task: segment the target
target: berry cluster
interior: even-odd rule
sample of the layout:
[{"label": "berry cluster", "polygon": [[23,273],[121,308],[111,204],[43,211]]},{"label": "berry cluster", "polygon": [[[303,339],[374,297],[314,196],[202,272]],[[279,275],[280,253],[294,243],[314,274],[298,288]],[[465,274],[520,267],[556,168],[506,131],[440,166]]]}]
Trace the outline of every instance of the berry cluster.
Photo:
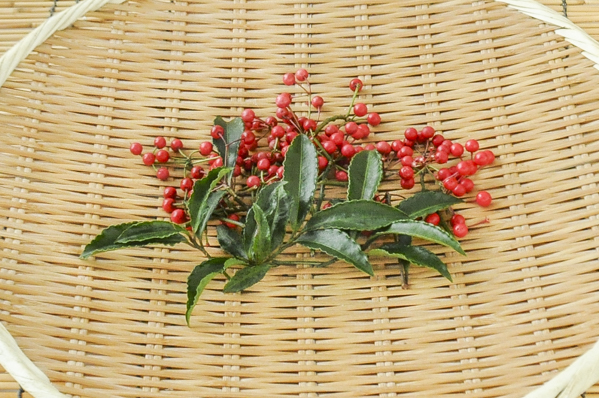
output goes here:
[{"label": "berry cluster", "polygon": [[[477,140],[469,140],[463,145],[445,138],[428,125],[420,130],[408,127],[403,138],[390,142],[384,141],[368,142],[372,129],[381,123],[380,114],[370,111],[365,103],[356,101],[364,85],[360,79],[352,79],[348,85],[354,95],[346,113],[322,119],[323,98],[312,93],[308,73],[304,68],[282,76],[285,86],[297,86],[301,90],[298,95],[283,91],[275,98],[276,110],[274,115],[260,119],[252,109],[246,109],[240,114],[244,129],[238,141],[237,157],[232,174],[234,181],[216,213],[222,223],[235,229],[248,207],[243,202],[262,186],[283,178],[285,156],[291,142],[300,134],[308,136],[318,153],[319,182],[324,186],[348,182],[348,167],[352,158],[361,151],[377,151],[381,155],[386,178],[398,178],[402,189],[412,189],[419,177],[422,188],[431,183],[439,184],[441,190],[460,198],[473,190],[474,184],[470,177],[483,167],[492,163],[495,157],[490,150],[480,151]],[[167,186],[164,190],[163,209],[170,214],[171,221],[180,224],[189,221],[186,204],[192,192],[195,181],[203,178],[209,170],[223,166],[225,155],[218,152],[218,142],[225,139],[225,128],[216,123],[210,130],[212,141],[201,142],[197,150],[186,152],[180,139],[175,138],[170,143],[170,151],[167,150],[167,140],[163,137],[156,137],[152,151],[144,153],[141,143],[131,143],[130,152],[141,156],[144,164],[155,168],[157,179],[164,181],[170,179],[172,169],[183,169],[179,187]],[[455,237],[463,237],[468,232],[465,222],[453,221],[463,216],[454,215],[451,221]],[[484,191],[476,195],[476,202],[482,206],[489,206],[492,197]],[[301,115],[293,111],[293,105],[301,102],[308,104],[308,111]],[[424,219],[437,226],[441,221],[441,215],[434,213]],[[457,164],[445,167],[451,159],[457,159]]]}]

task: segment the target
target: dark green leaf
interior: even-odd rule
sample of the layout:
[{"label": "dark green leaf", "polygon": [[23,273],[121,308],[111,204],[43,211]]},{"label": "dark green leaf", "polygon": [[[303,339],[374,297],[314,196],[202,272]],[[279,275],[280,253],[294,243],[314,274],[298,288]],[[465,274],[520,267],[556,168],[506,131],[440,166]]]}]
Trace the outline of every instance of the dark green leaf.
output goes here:
[{"label": "dark green leaf", "polygon": [[438,227],[424,221],[408,220],[400,220],[392,224],[380,231],[377,231],[377,235],[390,234],[397,234],[406,235],[427,240],[433,242],[449,247],[461,254],[466,255],[458,241],[455,238],[455,237]]},{"label": "dark green leaf", "polygon": [[382,160],[381,156],[378,151],[363,151],[353,156],[348,170],[349,180],[347,199],[352,200],[365,199],[372,200],[377,190],[383,175]]},{"label": "dark green leaf", "polygon": [[233,293],[241,291],[253,285],[262,280],[272,265],[268,264],[261,264],[263,265],[249,266],[238,270],[225,286],[223,290],[226,293]]},{"label": "dark green leaf", "polygon": [[285,189],[288,195],[290,203],[290,223],[294,232],[298,229],[305,219],[311,207],[318,174],[318,166],[317,153],[314,145],[306,135],[299,134],[293,141],[289,147],[285,157],[284,166],[284,173],[283,180],[287,182]]},{"label": "dark green leaf", "polygon": [[215,206],[214,204],[215,196],[210,203],[208,199],[216,186],[224,176],[232,170],[229,168],[219,167],[212,170],[203,178],[195,182],[193,188],[193,192],[188,203],[188,210],[190,215],[192,229],[197,235],[201,235],[211,216]]},{"label": "dark green leaf", "polygon": [[237,258],[246,259],[247,261],[247,254],[243,247],[242,240],[241,236],[237,230],[228,227],[224,225],[218,225],[217,228],[217,237],[220,247],[227,252]]},{"label": "dark green leaf", "polygon": [[285,181],[281,181],[268,185],[260,191],[256,202],[263,210],[270,228],[272,244],[271,242],[271,248],[277,248],[283,241],[286,231],[286,226],[289,216],[290,203],[286,192],[284,189]]},{"label": "dark green leaf", "polygon": [[325,229],[306,232],[298,237],[297,242],[311,249],[320,250],[332,256],[343,260],[353,265],[360,270],[372,276],[374,272],[365,253],[361,250],[360,246],[345,233],[336,229]]},{"label": "dark green leaf", "polygon": [[234,167],[237,159],[241,136],[245,128],[244,123],[240,117],[235,118],[228,122],[218,116],[214,121],[214,124],[223,127],[224,131],[224,137],[221,139],[213,139],[213,142],[222,158],[224,166],[230,168]]},{"label": "dark green leaf", "polygon": [[452,281],[452,277],[448,270],[446,265],[440,260],[438,256],[427,249],[419,246],[403,245],[395,243],[390,243],[382,246],[369,252],[372,255],[381,255],[393,257],[405,260],[414,265],[427,267],[435,270],[450,281]]},{"label": "dark green leaf", "polygon": [[250,248],[248,254],[251,260],[258,264],[262,263],[271,253],[271,234],[267,219],[262,210],[256,203],[252,207],[256,228],[254,232]]},{"label": "dark green leaf", "polygon": [[249,258],[253,258],[253,256],[249,254],[251,251],[253,242],[257,227],[254,214],[254,207],[252,206],[247,213],[245,221],[245,226],[242,232],[243,236],[242,235],[243,241],[243,247],[246,253],[248,253]]},{"label": "dark green leaf", "polygon": [[185,229],[181,226],[168,221],[148,221],[131,224],[131,226],[124,230],[115,243],[122,244],[134,241],[142,241],[151,240],[169,237],[180,233],[184,233]]},{"label": "dark green leaf", "polygon": [[201,235],[207,226],[210,219],[214,211],[217,207],[226,193],[223,189],[218,191],[214,191],[209,194],[207,200],[205,201],[198,214],[197,221],[197,229],[195,232],[199,235]]},{"label": "dark green leaf", "polygon": [[223,273],[227,267],[226,266],[226,262],[230,259],[226,257],[220,257],[207,260],[195,267],[188,277],[186,321],[188,325],[193,308],[195,307],[201,294],[208,283],[216,276]]},{"label": "dark green leaf", "polygon": [[381,203],[370,200],[355,200],[339,203],[329,208],[318,212],[310,219],[306,225],[306,230],[326,229],[330,228],[343,230],[372,231],[389,225],[396,221],[408,218],[406,214],[394,207]]},{"label": "dark green leaf", "polygon": [[464,202],[462,200],[456,197],[437,190],[438,191],[422,191],[409,198],[402,201],[397,207],[404,212],[411,218],[423,217],[456,204]]},{"label": "dark green leaf", "polygon": [[118,239],[123,232],[130,227],[139,223],[137,222],[130,222],[111,226],[106,228],[89,243],[84,249],[80,257],[85,259],[97,253],[102,252],[111,251],[124,248],[146,246],[154,244],[172,245],[186,241],[186,238],[182,235],[178,234],[160,238],[155,238],[138,241],[130,241],[126,243],[121,243],[117,242]]}]

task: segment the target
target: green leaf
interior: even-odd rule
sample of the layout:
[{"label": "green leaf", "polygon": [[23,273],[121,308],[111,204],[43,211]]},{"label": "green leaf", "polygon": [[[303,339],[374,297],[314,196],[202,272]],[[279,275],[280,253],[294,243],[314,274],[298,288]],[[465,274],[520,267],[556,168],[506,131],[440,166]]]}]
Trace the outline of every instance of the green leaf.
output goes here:
[{"label": "green leaf", "polygon": [[181,233],[185,233],[185,229],[180,225],[167,221],[148,221],[131,224],[132,225],[123,231],[116,241],[117,244],[123,244],[135,241],[142,241],[166,238]]},{"label": "green leaf", "polygon": [[214,121],[214,125],[218,125],[224,128],[224,135],[222,139],[213,139],[213,143],[216,148],[223,159],[224,166],[228,168],[232,168],[235,166],[238,154],[241,136],[244,131],[245,127],[244,123],[241,118],[237,117],[228,122],[218,116]]},{"label": "green leaf", "polygon": [[449,247],[461,254],[465,255],[465,253],[456,239],[452,235],[440,228],[424,221],[408,220],[400,220],[377,232],[377,235],[390,234],[395,234],[406,235],[427,240],[436,243]]},{"label": "green leaf", "polygon": [[306,135],[299,134],[292,142],[287,151],[283,165],[284,169],[283,180],[287,182],[285,189],[288,195],[290,203],[290,223],[293,230],[297,231],[306,218],[312,204],[318,173],[318,166],[317,153],[314,145]]},{"label": "green leaf", "polygon": [[423,247],[417,246],[405,245],[393,243],[382,245],[379,249],[374,249],[369,252],[370,255],[380,255],[398,258],[405,260],[414,265],[427,267],[437,271],[443,276],[452,282],[452,278],[445,264],[440,260],[438,256],[427,249]]},{"label": "green leaf", "polygon": [[370,200],[354,200],[340,203],[324,210],[318,212],[306,223],[306,230],[327,229],[334,229],[364,231],[370,231],[385,227],[399,220],[406,219],[406,214],[394,207],[381,203]]},{"label": "green leaf", "polygon": [[363,151],[353,156],[348,170],[349,178],[349,182],[347,198],[349,200],[365,199],[370,200],[374,197],[382,178],[383,172],[381,155],[376,151]]},{"label": "green leaf", "polygon": [[306,232],[298,237],[296,242],[305,246],[311,249],[320,250],[330,255],[343,260],[353,265],[360,270],[372,276],[375,274],[365,253],[361,250],[360,246],[345,233],[336,229],[325,229]]},{"label": "green leaf", "polygon": [[258,264],[262,263],[271,253],[271,234],[269,225],[265,215],[261,208],[255,203],[252,207],[256,227],[252,234],[252,239],[248,255],[251,260]]},{"label": "green leaf", "polygon": [[244,249],[241,236],[236,230],[228,227],[224,225],[220,225],[216,227],[217,231],[217,237],[220,247],[228,253],[235,257],[247,260],[247,254]]},{"label": "green leaf", "polygon": [[186,321],[189,326],[191,312],[196,305],[201,294],[209,282],[216,276],[223,273],[227,267],[227,262],[231,258],[222,257],[208,259],[195,267],[188,277],[187,290],[187,300]]},{"label": "green leaf", "polygon": [[171,246],[186,241],[186,239],[183,235],[177,234],[164,237],[147,239],[140,241],[129,241],[125,243],[121,243],[117,242],[122,233],[127,229],[140,222],[130,222],[111,226],[106,228],[89,243],[85,247],[79,258],[85,259],[97,253],[116,250],[124,248],[146,246],[154,244],[159,244]]},{"label": "green leaf", "polygon": [[[212,170],[203,178],[194,182],[193,191],[188,203],[188,209],[191,220],[191,225],[195,234],[201,236],[216,206],[225,193],[216,193],[222,191],[212,192],[223,177],[229,173],[232,169],[223,167],[219,167]],[[212,196],[210,202],[208,199]],[[217,201],[218,194],[220,197]]]},{"label": "green leaf", "polygon": [[400,202],[397,207],[404,212],[409,215],[410,218],[414,219],[419,217],[423,217],[456,204],[464,202],[462,200],[456,197],[437,190],[438,191],[422,191],[417,193],[411,197]]},{"label": "green leaf", "polygon": [[289,219],[290,203],[286,192],[284,188],[286,181],[281,181],[266,186],[260,191],[256,202],[264,212],[271,232],[271,249],[277,248],[283,242],[286,231],[286,225]]},{"label": "green leaf", "polygon": [[225,286],[223,290],[226,293],[233,293],[241,291],[253,285],[262,280],[272,265],[268,264],[260,264],[262,265],[250,266],[238,270]]}]

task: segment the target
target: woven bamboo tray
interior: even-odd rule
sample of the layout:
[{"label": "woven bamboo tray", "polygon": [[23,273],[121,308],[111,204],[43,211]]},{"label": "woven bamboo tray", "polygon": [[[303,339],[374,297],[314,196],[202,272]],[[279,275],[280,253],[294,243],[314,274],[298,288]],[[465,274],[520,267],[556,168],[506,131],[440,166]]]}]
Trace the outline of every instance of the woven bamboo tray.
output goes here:
[{"label": "woven bamboo tray", "polygon": [[[25,352],[62,392],[77,397],[462,397],[520,397],[551,378],[587,350],[599,338],[597,187],[599,75],[592,62],[554,32],[555,28],[494,1],[333,1],[310,3],[291,1],[200,1],[178,2],[143,1],[106,6],[51,37],[22,62],[0,90],[0,117],[4,137],[0,160],[0,267],[0,318]],[[196,263],[185,249],[137,249],[105,254],[87,262],[77,258],[83,245],[103,227],[122,221],[160,217],[160,183],[126,150],[132,140],[150,143],[157,134],[198,142],[205,138],[214,115],[235,116],[244,106],[271,113],[281,74],[301,66],[310,68],[315,89],[327,97],[327,112],[339,111],[347,99],[347,80],[358,76],[366,82],[363,99],[381,113],[385,123],[378,128],[376,138],[392,139],[407,127],[431,124],[452,139],[473,137],[498,154],[498,161],[479,176],[480,187],[494,192],[495,204],[485,211],[466,204],[463,211],[472,221],[489,217],[492,222],[475,228],[463,242],[467,258],[445,253],[455,283],[420,268],[412,272],[410,289],[401,289],[397,267],[376,263],[376,278],[367,277],[340,263],[326,269],[279,269],[246,294],[221,294],[222,281],[210,285],[187,328],[184,321],[186,276]]]}]

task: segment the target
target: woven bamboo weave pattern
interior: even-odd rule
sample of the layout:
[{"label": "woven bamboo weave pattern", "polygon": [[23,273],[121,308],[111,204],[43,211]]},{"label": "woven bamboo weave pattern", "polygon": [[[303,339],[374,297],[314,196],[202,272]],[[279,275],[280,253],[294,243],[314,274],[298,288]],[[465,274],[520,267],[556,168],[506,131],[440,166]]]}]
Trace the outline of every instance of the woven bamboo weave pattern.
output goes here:
[{"label": "woven bamboo weave pattern", "polygon": [[[553,28],[492,1],[332,1],[307,3],[296,1],[141,1],[107,6],[52,37],[24,61],[0,90],[0,119],[4,143],[0,155],[0,317],[25,351],[63,393],[85,397],[520,397],[572,361],[599,337],[598,222],[598,72],[587,58],[553,32]],[[165,215],[160,208],[161,183],[127,151],[131,140],[150,144],[156,135],[182,138],[193,147],[206,138],[214,116],[232,117],[248,106],[263,116],[272,113],[282,74],[301,66],[309,68],[314,89],[326,100],[325,113],[340,112],[349,99],[348,79],[359,76],[366,84],[361,98],[380,113],[384,121],[372,139],[393,139],[407,127],[430,124],[451,139],[475,138],[499,155],[495,165],[479,173],[479,187],[493,192],[496,202],[486,211],[466,203],[462,211],[473,223],[489,216],[490,223],[475,227],[463,242],[467,258],[435,248],[445,259],[454,278],[454,284],[427,270],[413,268],[410,289],[402,289],[396,266],[376,263],[373,279],[342,263],[323,269],[298,267],[280,268],[245,294],[224,295],[221,279],[209,285],[193,315],[191,329],[184,324],[186,274],[202,259],[182,246],[171,249],[133,249],[103,254],[88,262],[77,258],[83,246],[105,226],[126,220],[154,219]],[[298,250],[289,256],[301,258],[309,253]],[[212,253],[219,253],[214,235]]]}]

